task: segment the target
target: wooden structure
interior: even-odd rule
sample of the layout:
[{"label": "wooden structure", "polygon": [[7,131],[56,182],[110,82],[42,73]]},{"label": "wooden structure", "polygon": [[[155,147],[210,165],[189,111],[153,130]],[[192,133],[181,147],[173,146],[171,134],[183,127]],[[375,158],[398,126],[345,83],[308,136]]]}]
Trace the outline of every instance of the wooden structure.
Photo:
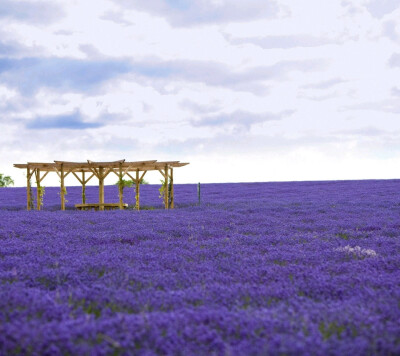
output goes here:
[{"label": "wooden structure", "polygon": [[[102,210],[114,208],[124,209],[127,205],[123,203],[123,189],[122,180],[126,175],[134,182],[136,189],[136,203],[135,207],[138,211],[140,208],[139,197],[140,199],[140,182],[148,171],[156,171],[160,172],[164,179],[164,203],[165,209],[174,209],[173,169],[187,165],[188,163],[181,163],[178,161],[173,161],[159,162],[155,160],[128,162],[124,160],[109,162],[94,162],[89,160],[86,162],[78,162],[56,161],[53,163],[37,163],[29,162],[26,164],[14,164],[15,168],[26,169],[27,175],[27,210],[33,209],[33,200],[31,194],[31,178],[35,175],[36,184],[37,188],[36,193],[36,209],[40,211],[41,205],[41,183],[49,172],[55,172],[59,176],[61,185],[60,193],[61,203],[61,210],[65,210],[65,197],[66,193],[65,182],[65,178],[70,174],[74,175],[82,186],[82,204],[77,204],[75,208],[82,209],[91,209]],[[104,180],[110,173],[114,173],[119,178],[119,204],[104,203]],[[86,204],[86,185],[95,176],[99,182],[99,203]]]},{"label": "wooden structure", "polygon": [[[76,208],[79,210],[90,210],[95,209],[93,210],[98,210],[102,207],[104,207],[104,210],[109,210],[120,209],[120,207],[119,203],[106,203],[102,204],[96,203],[91,203],[89,204],[76,204],[75,207]],[[128,204],[123,204],[123,209],[127,208],[128,206]]]}]

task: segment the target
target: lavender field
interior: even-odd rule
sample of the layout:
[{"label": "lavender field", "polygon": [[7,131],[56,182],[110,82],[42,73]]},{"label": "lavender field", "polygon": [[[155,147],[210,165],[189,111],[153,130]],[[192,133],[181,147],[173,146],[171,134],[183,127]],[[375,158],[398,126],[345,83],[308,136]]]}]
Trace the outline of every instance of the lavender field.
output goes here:
[{"label": "lavender field", "polygon": [[[43,211],[25,211],[25,188],[0,188],[0,355],[122,355],[133,354],[190,355],[399,355],[400,349],[400,180],[380,181],[306,182],[289,183],[202,184],[202,205],[197,207],[196,185],[175,185],[176,210],[165,211],[158,196],[158,186],[141,186],[141,211],[128,210],[122,211],[90,212],[75,211],[72,206],[80,201],[80,187],[68,187],[67,211],[59,211],[59,188],[46,188]],[[118,202],[117,187],[106,187],[106,202]],[[97,187],[88,187],[87,202],[97,202]],[[134,204],[133,189],[125,189],[126,203]]]}]

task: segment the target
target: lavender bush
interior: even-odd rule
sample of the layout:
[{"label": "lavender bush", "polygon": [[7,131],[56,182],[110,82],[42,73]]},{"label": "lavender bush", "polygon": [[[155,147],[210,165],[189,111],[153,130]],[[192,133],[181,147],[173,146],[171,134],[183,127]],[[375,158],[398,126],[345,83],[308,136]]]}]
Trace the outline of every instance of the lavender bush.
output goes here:
[{"label": "lavender bush", "polygon": [[[158,186],[141,186],[141,204],[146,210],[87,212],[73,210],[73,205],[80,202],[80,187],[68,187],[67,212],[59,211],[58,188],[46,188],[43,211],[25,211],[25,188],[0,188],[0,354],[73,355],[179,354],[222,355],[298,355],[400,355],[400,181],[376,181],[227,184],[202,185],[202,206],[197,206],[196,185],[179,185],[175,186],[176,210],[164,211],[158,195]],[[106,187],[106,202],[118,202],[117,187]],[[97,202],[97,187],[87,187],[87,202]],[[125,189],[125,201],[134,205],[133,189]]]}]

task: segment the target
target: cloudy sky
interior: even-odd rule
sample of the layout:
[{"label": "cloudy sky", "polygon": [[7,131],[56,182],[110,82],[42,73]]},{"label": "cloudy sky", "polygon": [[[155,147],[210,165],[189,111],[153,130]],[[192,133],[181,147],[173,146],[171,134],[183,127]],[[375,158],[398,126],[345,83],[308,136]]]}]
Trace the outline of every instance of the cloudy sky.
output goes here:
[{"label": "cloudy sky", "polygon": [[[389,178],[400,178],[400,2],[396,0],[145,0],[0,0],[0,172],[11,175],[19,186],[26,184],[23,172],[12,167],[12,163],[38,162],[58,160],[179,160],[192,163],[176,172],[176,182],[220,182]],[[55,177],[44,180],[44,185],[58,184]],[[147,175],[150,182],[159,182],[159,175]]]}]

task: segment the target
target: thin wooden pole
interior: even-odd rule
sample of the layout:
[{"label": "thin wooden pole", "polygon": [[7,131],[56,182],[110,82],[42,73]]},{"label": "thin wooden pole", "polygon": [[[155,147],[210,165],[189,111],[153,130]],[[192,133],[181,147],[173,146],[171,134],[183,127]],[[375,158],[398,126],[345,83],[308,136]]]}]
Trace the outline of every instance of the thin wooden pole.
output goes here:
[{"label": "thin wooden pole", "polygon": [[171,188],[170,195],[171,193],[170,200],[170,208],[173,209],[174,209],[174,193],[173,176],[173,169],[171,166],[170,171],[170,182]]},{"label": "thin wooden pole", "polygon": [[64,211],[65,209],[65,187],[64,180],[65,176],[63,164],[61,164],[60,174],[61,186],[61,190],[60,194],[61,200],[61,210]]},{"label": "thin wooden pole", "polygon": [[201,188],[200,181],[197,186],[198,201],[198,205],[202,204],[201,203]]},{"label": "thin wooden pole", "polygon": [[30,179],[31,177],[30,168],[28,164],[27,171],[27,210],[31,210],[31,192]]},{"label": "thin wooden pole", "polygon": [[168,184],[168,165],[165,165],[165,188],[164,192],[165,204],[165,209],[168,209],[169,207],[169,203],[168,205],[169,199],[169,194],[168,189],[169,191]]},{"label": "thin wooden pole", "polygon": [[140,182],[139,173],[139,169],[136,169],[136,174],[135,185],[136,193],[135,197],[136,203],[136,210],[140,210],[140,201],[139,203],[140,195]]},{"label": "thin wooden pole", "polygon": [[37,168],[35,172],[36,180],[37,189],[36,192],[36,206],[37,210],[40,210],[41,208],[41,204],[40,197],[41,199],[40,189],[41,191],[40,182],[40,169]]},{"label": "thin wooden pole", "polygon": [[85,204],[86,202],[86,186],[85,175],[85,171],[82,171],[82,204]]},{"label": "thin wooden pole", "polygon": [[[104,204],[104,168],[100,167],[98,172],[99,172],[98,178],[99,180],[99,202],[100,204]],[[99,210],[104,210],[104,205],[100,205]]]},{"label": "thin wooden pole", "polygon": [[122,177],[123,179],[122,163],[119,163],[119,185],[118,183],[119,191],[119,209],[122,210],[123,208],[123,184]]}]

